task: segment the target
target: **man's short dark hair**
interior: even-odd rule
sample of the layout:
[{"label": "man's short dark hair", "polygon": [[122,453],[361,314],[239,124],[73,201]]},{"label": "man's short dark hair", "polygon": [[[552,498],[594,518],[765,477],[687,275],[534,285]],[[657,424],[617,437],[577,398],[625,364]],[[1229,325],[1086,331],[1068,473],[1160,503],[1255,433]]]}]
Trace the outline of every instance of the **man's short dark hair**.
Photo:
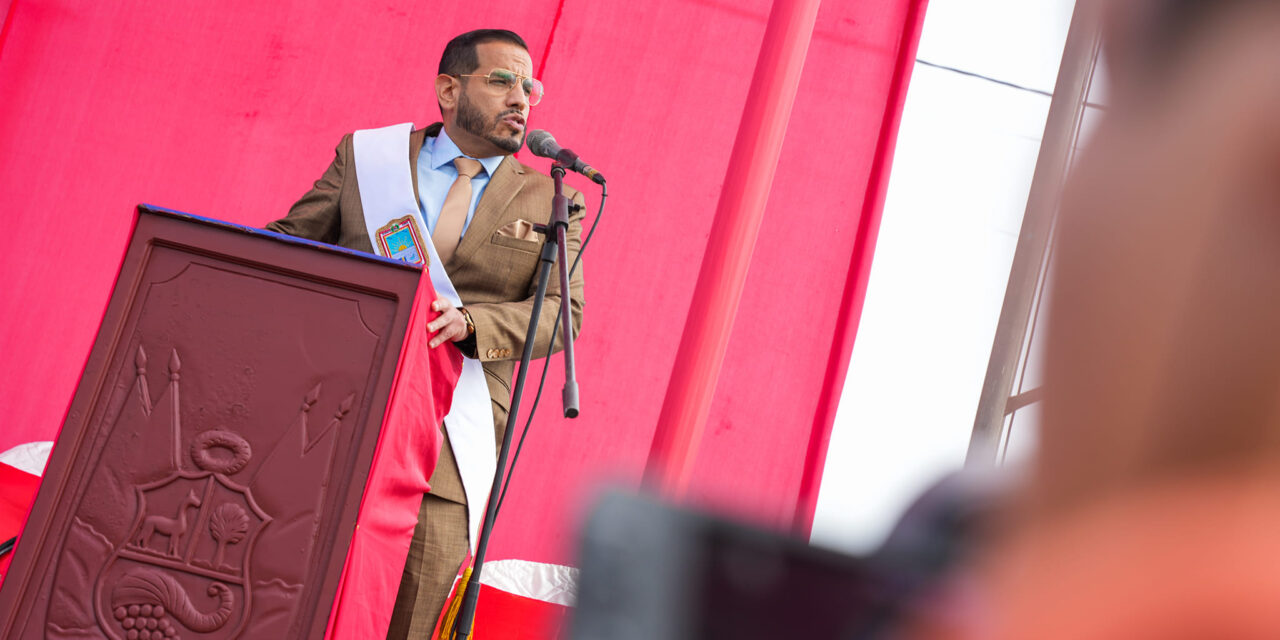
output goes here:
[{"label": "man's short dark hair", "polygon": [[472,73],[478,68],[479,62],[476,50],[477,45],[487,42],[499,41],[516,45],[528,52],[528,47],[524,40],[516,33],[503,29],[478,29],[461,34],[452,39],[446,46],[440,61],[438,73],[452,75]]}]

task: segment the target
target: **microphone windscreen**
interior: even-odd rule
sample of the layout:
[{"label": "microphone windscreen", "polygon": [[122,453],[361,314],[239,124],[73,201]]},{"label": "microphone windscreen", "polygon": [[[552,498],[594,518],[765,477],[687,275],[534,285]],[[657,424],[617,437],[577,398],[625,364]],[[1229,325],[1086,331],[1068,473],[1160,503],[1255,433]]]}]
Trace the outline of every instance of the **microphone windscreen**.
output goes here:
[{"label": "microphone windscreen", "polygon": [[558,150],[554,137],[547,130],[535,130],[526,135],[526,146],[533,154],[542,157],[554,159]]}]

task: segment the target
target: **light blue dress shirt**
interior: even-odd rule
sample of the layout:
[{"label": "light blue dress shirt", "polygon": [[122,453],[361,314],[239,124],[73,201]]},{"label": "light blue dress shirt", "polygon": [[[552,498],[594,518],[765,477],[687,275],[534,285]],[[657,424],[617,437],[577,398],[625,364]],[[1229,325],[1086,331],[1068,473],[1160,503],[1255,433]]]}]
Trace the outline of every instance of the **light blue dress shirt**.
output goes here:
[{"label": "light blue dress shirt", "polygon": [[[429,237],[434,231],[446,196],[457,177],[457,171],[452,162],[456,157],[465,156],[442,128],[437,137],[426,137],[416,163],[420,207]],[[505,156],[495,156],[475,159],[483,166],[483,171],[472,179],[472,196],[463,228],[465,234],[473,218],[479,201],[492,176]]]}]

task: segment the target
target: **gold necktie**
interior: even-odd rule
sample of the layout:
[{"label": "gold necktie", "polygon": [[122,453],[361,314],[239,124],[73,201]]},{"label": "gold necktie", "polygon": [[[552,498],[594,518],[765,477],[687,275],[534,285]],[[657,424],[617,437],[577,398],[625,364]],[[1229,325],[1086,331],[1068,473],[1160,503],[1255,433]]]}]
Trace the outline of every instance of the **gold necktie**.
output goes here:
[{"label": "gold necktie", "polygon": [[449,263],[460,241],[472,197],[471,179],[480,173],[482,165],[473,159],[460,156],[454,159],[453,163],[459,174],[446,196],[432,236],[432,240],[442,263]]}]

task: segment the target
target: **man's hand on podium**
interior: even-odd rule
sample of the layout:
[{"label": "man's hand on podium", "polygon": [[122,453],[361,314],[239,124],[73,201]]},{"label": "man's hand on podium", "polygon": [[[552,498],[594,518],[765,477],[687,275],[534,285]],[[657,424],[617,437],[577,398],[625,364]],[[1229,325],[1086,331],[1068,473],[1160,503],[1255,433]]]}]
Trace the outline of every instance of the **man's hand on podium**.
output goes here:
[{"label": "man's hand on podium", "polygon": [[426,326],[433,336],[430,342],[430,347],[434,348],[447,341],[458,342],[467,338],[469,334],[467,321],[462,312],[448,300],[442,297],[432,303],[432,309],[440,314]]}]

